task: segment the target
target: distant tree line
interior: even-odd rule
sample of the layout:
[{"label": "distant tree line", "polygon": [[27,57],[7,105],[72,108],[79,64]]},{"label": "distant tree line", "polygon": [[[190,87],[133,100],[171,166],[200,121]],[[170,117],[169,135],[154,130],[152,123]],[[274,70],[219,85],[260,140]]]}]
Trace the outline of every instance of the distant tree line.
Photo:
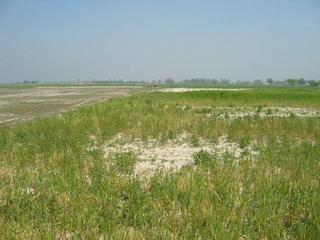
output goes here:
[{"label": "distant tree line", "polygon": [[[94,79],[90,80],[82,81],[79,79],[73,82],[66,82],[62,84],[90,85],[142,85],[163,86],[197,86],[201,87],[210,86],[217,86],[215,87],[224,86],[289,86],[304,87],[302,86],[319,87],[320,85],[320,80],[306,80],[302,78],[289,78],[285,80],[273,80],[272,78],[268,78],[264,80],[258,79],[251,81],[237,81],[235,82],[225,78],[215,79],[217,78],[196,78],[186,79],[182,81],[177,81],[172,78],[167,78],[163,80],[159,79],[151,81],[139,81],[118,79],[98,80]],[[38,84],[38,81],[30,81],[26,80],[21,83],[24,84]],[[44,83],[47,84],[55,84],[53,83]]]},{"label": "distant tree line", "polygon": [[93,79],[91,80],[83,81],[77,80],[76,84],[77,83],[79,85],[89,85],[87,84],[96,85],[145,85],[150,84],[150,82],[144,81],[125,80],[121,79],[117,79],[99,80]]},{"label": "distant tree line", "polygon": [[26,84],[37,84],[40,82],[38,81],[33,81],[25,80],[21,83]]},{"label": "distant tree line", "polygon": [[273,80],[272,78],[268,78],[264,80],[258,79],[254,81],[241,81],[233,82],[228,79],[223,78],[219,79],[211,78],[198,78],[186,79],[182,81],[176,81],[172,78],[168,78],[164,80],[153,81],[153,84],[164,85],[176,85],[209,86],[226,86],[230,85],[247,86],[257,86],[261,85],[278,86],[308,86],[315,87],[320,86],[320,80],[306,80],[302,78],[296,79],[291,78],[284,80]]}]

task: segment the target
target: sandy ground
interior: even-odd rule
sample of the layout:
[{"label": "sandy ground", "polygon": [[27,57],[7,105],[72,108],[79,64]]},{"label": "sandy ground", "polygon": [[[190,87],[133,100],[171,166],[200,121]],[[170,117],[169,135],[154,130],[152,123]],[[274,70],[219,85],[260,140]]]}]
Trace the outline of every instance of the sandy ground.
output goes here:
[{"label": "sandy ground", "polygon": [[249,90],[253,90],[249,88],[232,88],[234,89],[228,88],[166,88],[164,89],[154,90],[159,92],[176,93],[182,92],[197,91],[238,91]]},{"label": "sandy ground", "polygon": [[201,151],[205,151],[215,156],[216,160],[222,160],[226,155],[234,157],[235,163],[237,163],[241,157],[253,156],[259,154],[250,146],[241,149],[238,143],[228,141],[226,136],[220,137],[216,143],[211,143],[204,139],[200,140],[199,146],[193,146],[190,141],[191,135],[184,133],[174,140],[169,140],[166,144],[161,144],[157,139],[150,139],[144,142],[139,139],[136,139],[130,142],[126,142],[125,138],[121,135],[116,136],[106,144],[104,148],[105,158],[107,159],[113,155],[119,153],[133,153],[137,156],[138,161],[134,169],[134,176],[152,176],[157,170],[174,172],[185,166],[194,166],[194,155]]}]

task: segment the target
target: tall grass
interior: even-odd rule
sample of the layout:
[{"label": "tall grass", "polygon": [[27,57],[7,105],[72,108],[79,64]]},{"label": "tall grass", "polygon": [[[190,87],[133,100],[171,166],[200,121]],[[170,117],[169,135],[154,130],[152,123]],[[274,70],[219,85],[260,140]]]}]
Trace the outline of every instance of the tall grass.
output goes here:
[{"label": "tall grass", "polygon": [[[177,107],[179,105],[237,106],[278,106],[319,107],[320,94],[315,90],[284,90],[269,89],[237,92],[194,92],[171,94],[154,93],[113,100],[54,117],[0,129],[0,236],[4,239],[50,239],[54,238],[95,239],[100,238],[113,239],[317,239],[320,234],[320,184],[319,180],[320,130],[320,118],[277,117],[241,119],[232,121],[192,114]],[[213,141],[222,135],[228,135],[229,139],[243,144],[254,142],[260,153],[254,161],[242,159],[237,166],[228,156],[220,162],[213,155],[199,154],[196,169],[187,167],[178,172],[170,174],[159,173],[147,181],[124,176],[130,171],[134,159],[132,155],[122,155],[114,159],[117,163],[116,167],[109,167],[101,149],[86,151],[90,143],[90,136],[94,135],[101,146],[117,133],[123,133],[134,138],[154,137],[164,141],[185,131],[191,133],[195,138],[204,137]]]}]

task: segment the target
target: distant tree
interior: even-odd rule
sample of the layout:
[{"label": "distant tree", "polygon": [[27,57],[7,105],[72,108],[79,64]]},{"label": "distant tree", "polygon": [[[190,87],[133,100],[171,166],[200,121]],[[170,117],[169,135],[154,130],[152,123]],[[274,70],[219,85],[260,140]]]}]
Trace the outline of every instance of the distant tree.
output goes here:
[{"label": "distant tree", "polygon": [[175,80],[172,78],[167,78],[165,81],[165,83],[171,85],[175,83]]},{"label": "distant tree", "polygon": [[190,83],[195,84],[197,84],[199,82],[198,79],[194,78],[190,80]]},{"label": "distant tree", "polygon": [[216,79],[211,79],[210,81],[211,85],[212,83],[213,85],[218,83],[218,80]]},{"label": "distant tree", "polygon": [[25,80],[24,79],[23,84],[37,84],[40,82],[33,80],[29,81],[31,80]]},{"label": "distant tree", "polygon": [[230,80],[223,78],[221,80],[220,78],[220,83],[224,85],[229,85],[230,84]]},{"label": "distant tree", "polygon": [[286,85],[286,81],[278,80],[274,82],[274,84],[279,85]]},{"label": "distant tree", "polygon": [[253,82],[257,85],[259,85],[263,84],[263,81],[259,79],[257,79]]},{"label": "distant tree", "polygon": [[275,81],[271,78],[269,78],[266,80],[268,84],[273,84],[274,82]]},{"label": "distant tree", "polygon": [[296,84],[297,80],[295,79],[287,79],[288,84],[293,86],[294,85]]},{"label": "distant tree", "polygon": [[301,85],[305,85],[306,84],[306,80],[305,80],[302,78],[301,77],[298,81],[299,84]]},{"label": "distant tree", "polygon": [[200,78],[199,80],[200,84],[204,85],[205,84],[207,83],[207,79],[203,78]]},{"label": "distant tree", "polygon": [[320,81],[313,80],[309,80],[308,82],[309,86],[316,87],[320,85]]}]

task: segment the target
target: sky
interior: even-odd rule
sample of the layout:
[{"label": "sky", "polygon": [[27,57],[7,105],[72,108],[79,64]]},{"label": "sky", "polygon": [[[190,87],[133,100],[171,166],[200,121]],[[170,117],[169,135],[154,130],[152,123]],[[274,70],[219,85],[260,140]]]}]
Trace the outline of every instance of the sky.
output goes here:
[{"label": "sky", "polygon": [[320,79],[320,0],[183,0],[26,0],[0,0],[0,82],[41,81],[63,81],[116,79],[150,81],[169,77],[179,80],[201,77],[208,78],[225,78],[235,81],[250,81],[269,78],[280,80],[291,78]]}]

